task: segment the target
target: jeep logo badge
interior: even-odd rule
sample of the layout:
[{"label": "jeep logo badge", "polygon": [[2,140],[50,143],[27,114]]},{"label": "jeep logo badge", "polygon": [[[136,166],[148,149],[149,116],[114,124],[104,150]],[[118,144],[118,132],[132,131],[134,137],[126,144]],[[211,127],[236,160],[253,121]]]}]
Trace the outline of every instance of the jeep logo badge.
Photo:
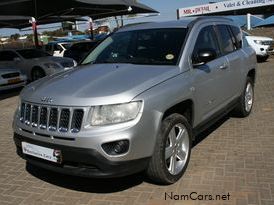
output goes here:
[{"label": "jeep logo badge", "polygon": [[47,103],[52,103],[53,101],[53,99],[49,97],[44,97],[40,99],[42,100],[40,101]]}]

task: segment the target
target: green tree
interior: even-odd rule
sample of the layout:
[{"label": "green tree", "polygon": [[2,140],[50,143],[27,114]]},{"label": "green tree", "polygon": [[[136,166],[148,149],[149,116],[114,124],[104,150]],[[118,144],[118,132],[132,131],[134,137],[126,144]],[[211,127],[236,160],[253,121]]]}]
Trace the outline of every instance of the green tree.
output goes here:
[{"label": "green tree", "polygon": [[12,35],[11,34],[10,39],[15,41],[19,39],[20,35],[21,34],[17,33]]}]

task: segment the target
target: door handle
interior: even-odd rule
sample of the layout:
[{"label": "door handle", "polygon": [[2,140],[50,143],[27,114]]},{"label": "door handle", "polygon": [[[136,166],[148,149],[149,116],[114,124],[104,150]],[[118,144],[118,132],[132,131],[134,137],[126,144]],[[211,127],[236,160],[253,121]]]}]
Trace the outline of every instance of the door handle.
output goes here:
[{"label": "door handle", "polygon": [[224,64],[219,67],[219,68],[223,70],[228,68],[228,65],[226,64]]}]

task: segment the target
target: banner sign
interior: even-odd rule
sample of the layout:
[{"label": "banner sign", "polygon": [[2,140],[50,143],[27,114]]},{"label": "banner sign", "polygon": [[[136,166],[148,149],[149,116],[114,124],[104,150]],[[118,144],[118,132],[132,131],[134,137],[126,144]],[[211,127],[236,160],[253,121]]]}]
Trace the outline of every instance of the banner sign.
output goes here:
[{"label": "banner sign", "polygon": [[212,3],[190,7],[182,8],[178,9],[178,13],[179,17],[183,17],[192,16],[202,15],[214,13],[218,13],[237,10],[255,8],[255,7],[272,6],[274,5],[274,0],[229,0],[231,1],[226,1],[214,3]]}]

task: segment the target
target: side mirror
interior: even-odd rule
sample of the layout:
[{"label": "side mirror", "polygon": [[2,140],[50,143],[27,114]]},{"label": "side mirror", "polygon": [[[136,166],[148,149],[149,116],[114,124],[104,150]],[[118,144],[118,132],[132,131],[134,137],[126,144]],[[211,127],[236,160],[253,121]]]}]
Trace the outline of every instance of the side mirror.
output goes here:
[{"label": "side mirror", "polygon": [[193,61],[193,66],[195,67],[203,65],[215,59],[216,59],[217,55],[216,51],[212,49],[202,49],[200,50],[194,55],[192,59]]},{"label": "side mirror", "polygon": [[14,60],[12,61],[16,62],[20,62],[22,60],[18,57],[16,57],[12,59]]}]

